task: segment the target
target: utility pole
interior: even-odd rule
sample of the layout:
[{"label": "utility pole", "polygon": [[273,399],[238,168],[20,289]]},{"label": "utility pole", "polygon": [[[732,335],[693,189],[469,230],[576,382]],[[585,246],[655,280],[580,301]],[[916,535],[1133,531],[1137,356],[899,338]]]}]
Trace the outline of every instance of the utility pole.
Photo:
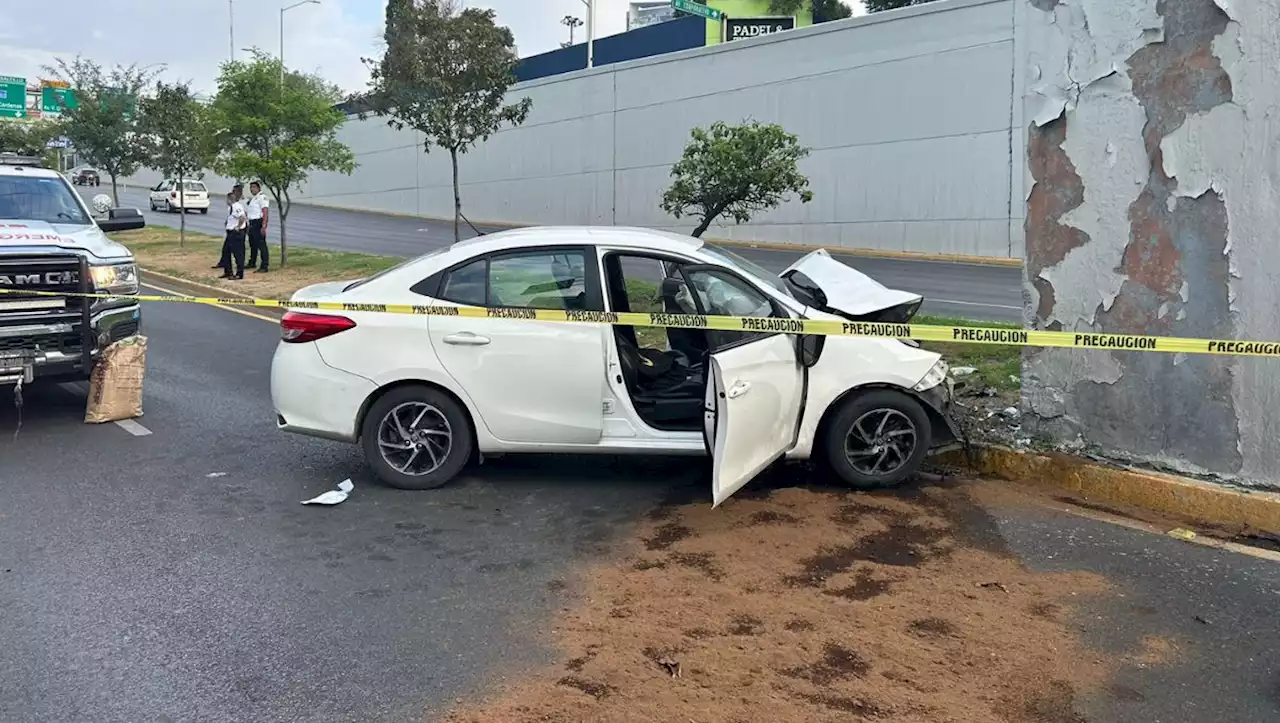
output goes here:
[{"label": "utility pole", "polygon": [[229,20],[229,49],[230,53],[229,60],[234,62],[235,56],[234,27],[234,0],[228,0]]}]

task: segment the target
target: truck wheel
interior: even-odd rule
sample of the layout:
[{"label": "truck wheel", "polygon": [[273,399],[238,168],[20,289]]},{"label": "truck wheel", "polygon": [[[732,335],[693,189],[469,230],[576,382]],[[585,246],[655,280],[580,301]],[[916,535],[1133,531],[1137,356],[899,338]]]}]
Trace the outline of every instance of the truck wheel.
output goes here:
[{"label": "truck wheel", "polygon": [[416,385],[393,389],[376,401],[368,411],[363,422],[361,444],[366,461],[380,480],[392,487],[409,490],[433,489],[445,485],[458,474],[470,459],[474,442],[467,412],[449,396],[435,389]]},{"label": "truck wheel", "polygon": [[931,445],[932,430],[928,416],[918,401],[904,393],[884,388],[854,394],[844,401],[827,427],[823,444],[827,464],[844,483],[858,489],[886,488],[900,485],[918,471]]},{"label": "truck wheel", "polygon": [[201,214],[203,214],[207,215],[209,211],[208,207],[200,209]]}]

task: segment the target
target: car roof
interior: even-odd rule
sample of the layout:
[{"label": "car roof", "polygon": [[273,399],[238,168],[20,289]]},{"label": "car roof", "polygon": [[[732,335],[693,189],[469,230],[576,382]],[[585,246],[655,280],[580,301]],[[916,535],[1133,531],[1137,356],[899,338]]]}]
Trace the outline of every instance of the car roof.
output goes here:
[{"label": "car roof", "polygon": [[26,166],[7,164],[0,164],[0,175],[11,176],[32,176],[46,178],[58,178],[61,174],[51,169],[44,168],[33,166]]},{"label": "car roof", "polygon": [[616,247],[683,253],[693,252],[702,247],[703,243],[700,239],[670,232],[638,227],[614,226],[535,226],[510,229],[465,240],[454,244],[452,248],[466,252],[470,255],[536,246],[581,245],[605,245]]}]

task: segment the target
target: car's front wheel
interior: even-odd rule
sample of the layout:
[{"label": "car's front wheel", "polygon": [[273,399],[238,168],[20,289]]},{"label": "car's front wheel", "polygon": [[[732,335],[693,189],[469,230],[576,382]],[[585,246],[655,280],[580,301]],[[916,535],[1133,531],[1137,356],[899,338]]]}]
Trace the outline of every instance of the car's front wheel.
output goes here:
[{"label": "car's front wheel", "polygon": [[466,411],[448,395],[430,387],[414,385],[391,390],[376,401],[366,414],[362,427],[362,449],[367,462],[380,480],[393,487],[412,490],[434,489],[445,485],[459,473],[469,460],[474,442]]},{"label": "car's front wheel", "polygon": [[877,389],[855,393],[843,402],[827,426],[823,442],[827,464],[844,483],[859,489],[885,488],[899,485],[918,471],[930,447],[932,434],[929,417],[919,402],[905,393],[886,389]]}]

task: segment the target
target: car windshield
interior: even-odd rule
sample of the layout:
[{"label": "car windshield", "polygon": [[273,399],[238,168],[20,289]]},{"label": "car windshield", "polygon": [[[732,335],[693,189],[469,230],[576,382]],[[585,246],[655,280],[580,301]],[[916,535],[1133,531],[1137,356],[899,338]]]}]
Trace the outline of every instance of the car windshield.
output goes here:
[{"label": "car windshield", "polygon": [[17,175],[2,175],[0,179],[0,220],[22,220],[41,221],[53,224],[65,224],[88,225],[92,222],[78,202],[75,194],[61,178]]},{"label": "car windshield", "polygon": [[725,265],[734,268],[739,272],[794,298],[794,296],[783,280],[773,273],[753,262],[723,247],[708,243],[703,243],[702,250]]}]

